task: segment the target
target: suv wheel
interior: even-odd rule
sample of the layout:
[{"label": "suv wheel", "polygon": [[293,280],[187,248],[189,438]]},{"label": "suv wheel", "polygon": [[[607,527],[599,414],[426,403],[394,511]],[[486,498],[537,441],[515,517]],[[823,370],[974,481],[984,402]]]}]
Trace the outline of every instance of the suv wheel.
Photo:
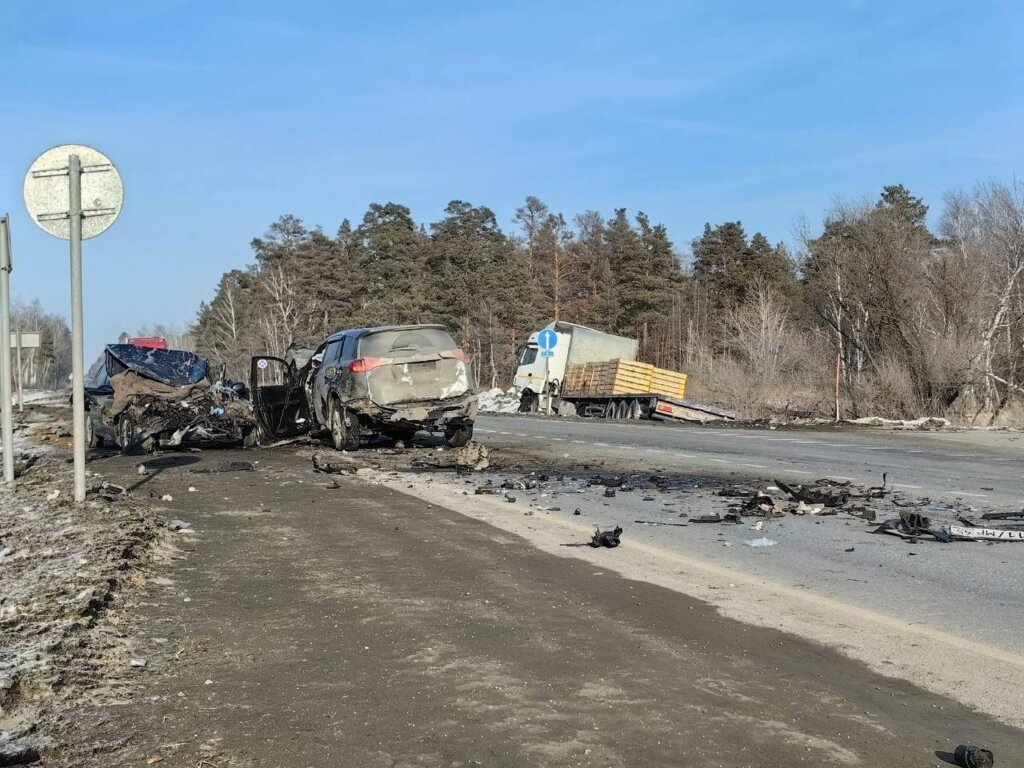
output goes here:
[{"label": "suv wheel", "polygon": [[353,451],[359,448],[359,427],[358,423],[347,410],[336,401],[332,400],[329,417],[330,434],[333,446],[337,450]]},{"label": "suv wheel", "polygon": [[446,442],[450,447],[459,448],[464,446],[471,441],[473,434],[473,424],[469,423],[454,428],[450,428],[445,431]]}]

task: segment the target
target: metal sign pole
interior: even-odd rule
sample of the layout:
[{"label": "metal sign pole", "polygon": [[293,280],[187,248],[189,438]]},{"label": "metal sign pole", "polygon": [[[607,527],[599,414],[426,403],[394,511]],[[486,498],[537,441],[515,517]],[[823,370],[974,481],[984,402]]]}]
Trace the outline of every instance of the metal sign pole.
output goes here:
[{"label": "metal sign pole", "polygon": [[19,321],[19,328],[15,335],[16,343],[16,382],[18,406],[19,413],[24,412],[23,384],[22,361],[22,343],[21,324]]},{"label": "metal sign pole", "polygon": [[78,502],[84,501],[86,496],[85,471],[85,430],[83,320],[82,277],[82,241],[81,162],[78,154],[71,154],[68,161],[71,277],[72,299],[72,366],[73,414],[74,499]]},{"label": "metal sign pole", "polygon": [[10,251],[9,218],[5,215],[0,220],[0,400],[2,400],[2,432],[4,479],[6,483],[14,484],[13,412],[11,385],[10,305],[9,296],[9,283],[12,264]]}]

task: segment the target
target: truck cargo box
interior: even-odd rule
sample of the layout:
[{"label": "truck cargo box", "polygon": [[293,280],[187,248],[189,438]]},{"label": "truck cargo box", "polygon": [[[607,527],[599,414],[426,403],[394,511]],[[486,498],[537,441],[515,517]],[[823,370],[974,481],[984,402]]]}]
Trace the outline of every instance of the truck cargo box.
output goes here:
[{"label": "truck cargo box", "polygon": [[685,396],[686,374],[658,368],[652,365],[631,360],[619,359],[602,362],[574,364],[568,367],[562,391],[564,396],[583,395],[622,395],[652,393],[659,393],[675,399],[681,399]]}]

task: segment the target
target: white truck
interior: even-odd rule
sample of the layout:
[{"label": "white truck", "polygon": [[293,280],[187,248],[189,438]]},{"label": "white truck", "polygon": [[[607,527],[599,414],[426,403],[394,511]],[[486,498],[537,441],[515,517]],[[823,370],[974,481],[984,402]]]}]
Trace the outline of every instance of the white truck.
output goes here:
[{"label": "white truck", "polygon": [[[567,373],[571,366],[586,363],[604,363],[612,361],[636,361],[639,345],[637,340],[606,333],[580,325],[561,321],[554,321],[531,335],[519,351],[518,364],[513,384],[520,390],[520,412],[551,412],[567,416],[594,416],[619,419],[648,418],[662,420],[708,421],[733,416],[722,411],[650,390],[606,392],[598,391],[576,392],[565,389]],[[546,340],[550,348],[546,355],[541,342]]]}]

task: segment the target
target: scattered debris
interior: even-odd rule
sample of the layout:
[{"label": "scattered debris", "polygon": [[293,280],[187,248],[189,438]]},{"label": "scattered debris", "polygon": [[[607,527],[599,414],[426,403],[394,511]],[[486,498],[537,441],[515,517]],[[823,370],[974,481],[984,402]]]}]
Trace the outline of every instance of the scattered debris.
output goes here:
[{"label": "scattered debris", "polygon": [[169,530],[177,532],[192,528],[192,523],[178,519],[175,519],[168,522],[166,526]]},{"label": "scattered debris", "polygon": [[616,526],[613,530],[602,531],[598,526],[590,542],[590,546],[596,548],[604,547],[609,548],[614,548],[620,545],[620,538],[623,531],[621,527]]},{"label": "scattered debris", "polygon": [[136,658],[130,660],[129,665],[136,668],[144,668],[148,665],[148,661],[145,659],[140,659]]},{"label": "scattered debris", "polygon": [[763,548],[773,546],[777,544],[776,541],[766,537],[759,538],[753,539],[744,542],[744,545],[753,548]]},{"label": "scattered debris", "polygon": [[355,464],[345,461],[338,461],[331,458],[320,453],[315,453],[312,457],[314,471],[322,473],[331,473],[335,474],[348,473],[354,473],[356,468]]},{"label": "scattered debris", "polygon": [[61,491],[58,489],[54,489],[49,492],[46,496],[46,501],[55,501],[61,495]]},{"label": "scattered debris", "polygon": [[161,501],[168,502],[174,501],[173,500],[173,496],[169,494],[165,494],[161,496]]},{"label": "scattered debris", "polygon": [[148,474],[148,468],[144,463],[140,463],[137,468],[137,475],[144,476]]},{"label": "scattered debris", "polygon": [[657,521],[635,520],[634,519],[634,523],[642,525],[667,526],[683,527],[687,527],[689,525],[686,523],[680,523]]}]

